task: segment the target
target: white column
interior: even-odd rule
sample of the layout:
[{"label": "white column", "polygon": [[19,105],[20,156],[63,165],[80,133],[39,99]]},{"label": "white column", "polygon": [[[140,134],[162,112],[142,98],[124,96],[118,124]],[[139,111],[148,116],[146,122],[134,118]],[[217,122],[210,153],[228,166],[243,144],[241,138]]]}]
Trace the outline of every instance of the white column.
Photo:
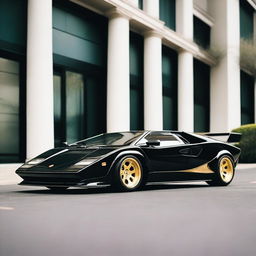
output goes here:
[{"label": "white column", "polygon": [[52,47],[52,0],[28,0],[28,14],[27,37],[27,160],[54,146],[53,107],[53,70]]},{"label": "white column", "polygon": [[[153,31],[147,31],[144,35],[144,129],[149,130],[163,130],[163,110],[162,87],[162,43],[161,36]],[[157,19],[159,18],[159,1],[153,0],[143,0],[143,10],[149,15]]]},{"label": "white column", "polygon": [[192,41],[193,39],[193,0],[180,0],[176,1],[176,31],[181,34],[186,38]]},{"label": "white column", "polygon": [[159,0],[143,0],[143,10],[149,15],[153,17],[158,19],[159,17]]},{"label": "white column", "polygon": [[162,46],[161,37],[157,34],[153,32],[146,32],[144,40],[144,128],[147,130],[162,130],[163,126],[163,116],[162,83]]},{"label": "white column", "polygon": [[[178,129],[181,130],[191,132],[194,130],[194,91],[193,62],[193,55],[190,53],[182,50],[178,56]],[[183,35],[187,39],[193,41],[193,0],[177,0],[176,3],[176,28],[177,32]]]},{"label": "white column", "polygon": [[240,83],[240,68],[239,61],[240,47],[239,0],[217,0],[213,1],[208,1],[210,13],[216,22],[212,28],[211,39],[211,45],[215,48],[220,50],[224,54],[217,66],[212,68],[211,73],[210,107],[211,119],[210,130],[213,132],[227,132],[234,128],[239,127],[241,122]]},{"label": "white column", "polygon": [[178,129],[183,131],[192,132],[194,129],[194,94],[193,79],[194,81],[193,72],[193,56],[190,52],[183,51],[179,53],[178,60]]},{"label": "white column", "polygon": [[128,18],[124,16],[116,10],[109,13],[108,38],[108,55],[107,68],[108,66],[107,75],[107,132],[130,130],[130,101],[129,56],[129,22]]}]

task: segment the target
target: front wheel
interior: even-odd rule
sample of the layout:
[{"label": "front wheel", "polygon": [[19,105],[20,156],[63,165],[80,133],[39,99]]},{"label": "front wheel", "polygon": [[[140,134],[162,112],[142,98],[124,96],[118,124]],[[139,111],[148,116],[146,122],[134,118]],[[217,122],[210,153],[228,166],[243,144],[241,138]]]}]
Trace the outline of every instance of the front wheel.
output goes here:
[{"label": "front wheel", "polygon": [[226,155],[223,155],[218,161],[217,172],[216,170],[215,176],[212,181],[207,181],[208,184],[214,186],[226,186],[231,183],[231,182],[233,179],[235,171],[234,166],[234,162],[232,158]]},{"label": "front wheel", "polygon": [[143,169],[142,165],[140,161],[137,157],[133,156],[127,156],[118,161],[114,169],[113,176],[113,187],[120,191],[133,191],[137,190],[142,187],[143,183]]}]

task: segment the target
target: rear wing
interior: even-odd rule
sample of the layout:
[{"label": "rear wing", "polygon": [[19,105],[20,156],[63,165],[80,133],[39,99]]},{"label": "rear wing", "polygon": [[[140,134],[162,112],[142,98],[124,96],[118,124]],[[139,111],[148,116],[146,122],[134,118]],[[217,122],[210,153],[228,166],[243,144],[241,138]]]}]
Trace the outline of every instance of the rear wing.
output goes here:
[{"label": "rear wing", "polygon": [[200,135],[206,136],[217,140],[218,140],[229,143],[236,143],[240,141],[242,134],[240,133],[236,133],[233,132],[229,133],[205,133]]}]

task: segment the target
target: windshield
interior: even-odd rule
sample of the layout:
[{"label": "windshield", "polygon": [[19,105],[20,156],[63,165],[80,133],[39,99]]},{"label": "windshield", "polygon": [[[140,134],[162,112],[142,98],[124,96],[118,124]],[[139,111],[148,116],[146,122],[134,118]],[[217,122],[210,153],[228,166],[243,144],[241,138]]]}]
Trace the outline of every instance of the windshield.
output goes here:
[{"label": "windshield", "polygon": [[93,146],[114,146],[129,145],[136,141],[143,133],[144,132],[122,132],[120,133],[107,133],[99,135],[74,143],[73,145]]}]

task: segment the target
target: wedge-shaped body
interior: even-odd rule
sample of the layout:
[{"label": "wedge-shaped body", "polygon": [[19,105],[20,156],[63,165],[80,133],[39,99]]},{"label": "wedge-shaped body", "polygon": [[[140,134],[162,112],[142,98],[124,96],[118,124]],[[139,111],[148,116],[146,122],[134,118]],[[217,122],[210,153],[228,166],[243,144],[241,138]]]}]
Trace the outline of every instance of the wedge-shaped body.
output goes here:
[{"label": "wedge-shaped body", "polygon": [[23,178],[21,185],[34,185],[45,186],[52,189],[63,189],[74,186],[83,186],[90,183],[109,184],[120,190],[127,191],[132,191],[140,188],[147,182],[203,180],[212,185],[228,185],[233,179],[236,165],[240,154],[240,149],[232,145],[215,140],[209,137],[189,133],[173,131],[131,131],[129,132],[120,132],[103,134],[62,147],[52,149],[31,160],[20,167],[16,172],[19,175]]}]

